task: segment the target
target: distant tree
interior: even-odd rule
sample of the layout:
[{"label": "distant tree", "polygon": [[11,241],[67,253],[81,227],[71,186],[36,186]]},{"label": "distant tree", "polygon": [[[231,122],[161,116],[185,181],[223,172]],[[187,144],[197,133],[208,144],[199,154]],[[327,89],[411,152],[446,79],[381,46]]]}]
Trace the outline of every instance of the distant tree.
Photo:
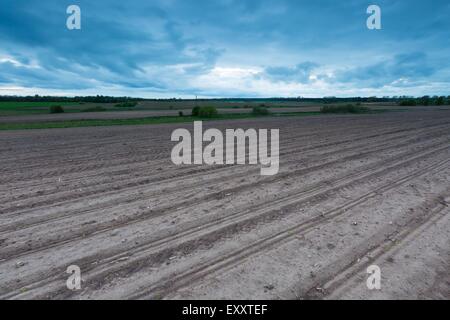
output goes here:
[{"label": "distant tree", "polygon": [[192,110],[192,116],[199,116],[200,108],[199,106],[195,106]]},{"label": "distant tree", "polygon": [[446,104],[445,103],[445,97],[443,96],[441,96],[437,98],[435,104],[439,106]]},{"label": "distant tree", "polygon": [[420,104],[425,105],[423,106],[428,106],[430,103],[430,97],[426,95],[427,96],[423,96],[420,100]]},{"label": "distant tree", "polygon": [[402,106],[416,106],[417,104],[416,99],[409,98],[411,99],[404,99],[399,102],[399,105]]}]

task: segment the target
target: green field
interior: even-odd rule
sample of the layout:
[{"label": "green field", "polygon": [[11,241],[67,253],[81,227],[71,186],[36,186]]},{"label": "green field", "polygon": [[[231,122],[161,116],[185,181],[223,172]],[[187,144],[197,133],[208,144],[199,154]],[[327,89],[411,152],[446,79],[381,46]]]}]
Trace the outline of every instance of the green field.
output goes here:
[{"label": "green field", "polygon": [[3,116],[12,115],[37,114],[49,113],[49,106],[59,105],[64,106],[65,104],[61,102],[18,102],[0,101],[0,115],[5,115]]},{"label": "green field", "polygon": [[137,108],[121,108],[115,107],[116,103],[87,103],[65,102],[18,102],[0,101],[0,116],[16,116],[21,115],[44,114],[48,114],[50,106],[63,106],[65,113],[88,112],[93,108],[100,107],[104,109],[104,111],[119,111],[134,110]]},{"label": "green field", "polygon": [[[0,117],[32,115],[41,114],[50,114],[50,106],[63,106],[65,114],[71,113],[112,111],[120,113],[122,111],[148,111],[165,110],[182,111],[186,116],[165,115],[161,116],[144,117],[137,115],[131,118],[111,117],[107,119],[96,119],[70,120],[63,117],[59,120],[42,120],[12,121],[0,121],[0,130],[44,129],[55,128],[63,128],[124,125],[143,125],[191,122],[197,120],[226,120],[262,117],[264,116],[246,112],[255,107],[271,108],[271,113],[265,117],[295,116],[300,117],[324,114],[318,111],[321,104],[317,103],[293,101],[280,101],[267,99],[263,101],[255,101],[209,100],[205,101],[185,100],[140,101],[135,107],[118,107],[116,103],[72,102],[6,102],[0,101]],[[191,111],[194,106],[214,106],[219,110],[219,114],[211,118],[191,117]],[[401,111],[391,106],[384,109],[367,109],[367,113],[376,113],[390,111]],[[220,109],[231,109],[229,108],[243,110],[235,113],[220,112]],[[339,104],[332,106],[328,104],[327,108],[332,108],[342,109],[346,105]],[[276,111],[277,108],[289,108],[294,107],[301,109],[284,110]],[[313,106],[317,108],[308,108]]]},{"label": "green field", "polygon": [[[0,116],[15,116],[41,114],[49,114],[49,107],[59,105],[64,108],[64,113],[102,112],[103,111],[113,112],[130,111],[168,111],[166,110],[189,112],[196,106],[203,107],[208,106],[212,106],[218,109],[233,109],[248,110],[257,107],[263,107],[272,109],[283,108],[307,108],[316,107],[318,109],[325,105],[321,102],[301,101],[284,101],[269,99],[265,100],[169,100],[140,100],[135,107],[118,107],[118,103],[94,102],[36,102],[0,101]],[[384,106],[388,109],[397,106],[391,103],[381,103],[377,106]],[[342,105],[346,103],[339,102],[332,105]],[[304,111],[313,111],[309,109]]]},{"label": "green field", "polygon": [[0,123],[0,130],[13,130],[36,129],[66,128],[83,127],[108,126],[135,125],[167,124],[170,123],[183,123],[197,121],[225,120],[242,119],[264,117],[278,117],[293,116],[302,117],[316,115],[320,115],[320,112],[295,112],[291,113],[272,114],[269,116],[257,116],[250,114],[232,114],[220,115],[210,118],[205,118],[188,116],[180,117],[175,116],[153,117],[133,119],[118,119],[96,120],[66,120],[60,121],[38,122],[16,123]]},{"label": "green field", "polygon": [[95,111],[95,109],[101,109],[101,111],[112,111],[116,112],[127,111],[153,111],[176,110],[183,111],[190,110],[196,106],[213,106],[219,109],[252,109],[253,107],[262,106],[270,108],[288,108],[303,107],[320,104],[290,101],[289,102],[281,101],[274,101],[268,100],[263,102],[259,101],[225,101],[217,100],[205,101],[201,100],[197,101],[193,100],[165,100],[161,101],[141,101],[134,107],[116,107],[117,103],[100,103],[88,102],[84,103],[78,102],[8,102],[0,101],[0,116],[15,116],[31,114],[48,114],[51,106],[59,105],[63,107],[65,113],[74,113]]}]

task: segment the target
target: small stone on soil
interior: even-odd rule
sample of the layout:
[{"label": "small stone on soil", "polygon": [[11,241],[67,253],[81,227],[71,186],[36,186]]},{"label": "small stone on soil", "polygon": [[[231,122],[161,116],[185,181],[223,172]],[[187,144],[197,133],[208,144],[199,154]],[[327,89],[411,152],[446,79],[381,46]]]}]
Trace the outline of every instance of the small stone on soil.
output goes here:
[{"label": "small stone on soil", "polygon": [[269,291],[273,290],[274,288],[274,286],[270,284],[271,285],[265,285],[264,288],[265,289]]}]

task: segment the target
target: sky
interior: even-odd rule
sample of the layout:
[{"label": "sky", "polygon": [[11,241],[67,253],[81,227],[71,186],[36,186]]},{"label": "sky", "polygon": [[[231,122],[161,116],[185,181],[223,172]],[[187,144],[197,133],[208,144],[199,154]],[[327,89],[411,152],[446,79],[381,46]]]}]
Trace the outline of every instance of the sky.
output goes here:
[{"label": "sky", "polygon": [[[107,95],[151,98],[290,97],[356,96],[437,95],[450,95],[450,0],[374,0],[370,1],[352,0],[339,1],[323,0],[85,0],[0,0],[0,95]],[[69,5],[78,5],[81,10],[81,29],[69,30],[65,24],[70,15],[66,11]],[[381,10],[381,30],[367,29],[368,5],[378,5]]]}]

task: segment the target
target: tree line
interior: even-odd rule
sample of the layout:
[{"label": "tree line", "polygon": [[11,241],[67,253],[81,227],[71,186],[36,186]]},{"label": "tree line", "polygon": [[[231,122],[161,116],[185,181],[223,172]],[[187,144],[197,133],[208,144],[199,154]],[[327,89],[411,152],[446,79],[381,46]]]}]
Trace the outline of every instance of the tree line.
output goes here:
[{"label": "tree line", "polygon": [[450,96],[433,96],[413,97],[409,96],[377,97],[348,97],[344,98],[336,97],[311,98],[299,97],[284,97],[262,98],[227,98],[205,99],[181,99],[177,98],[163,99],[151,99],[127,97],[126,96],[120,97],[98,95],[94,96],[77,96],[73,97],[61,96],[43,96],[39,95],[27,96],[22,96],[0,95],[0,101],[35,102],[65,102],[104,103],[124,103],[142,101],[213,101],[236,102],[295,102],[306,102],[327,104],[348,103],[393,103],[404,106],[409,106],[422,105],[426,106],[431,105],[450,105]]}]

